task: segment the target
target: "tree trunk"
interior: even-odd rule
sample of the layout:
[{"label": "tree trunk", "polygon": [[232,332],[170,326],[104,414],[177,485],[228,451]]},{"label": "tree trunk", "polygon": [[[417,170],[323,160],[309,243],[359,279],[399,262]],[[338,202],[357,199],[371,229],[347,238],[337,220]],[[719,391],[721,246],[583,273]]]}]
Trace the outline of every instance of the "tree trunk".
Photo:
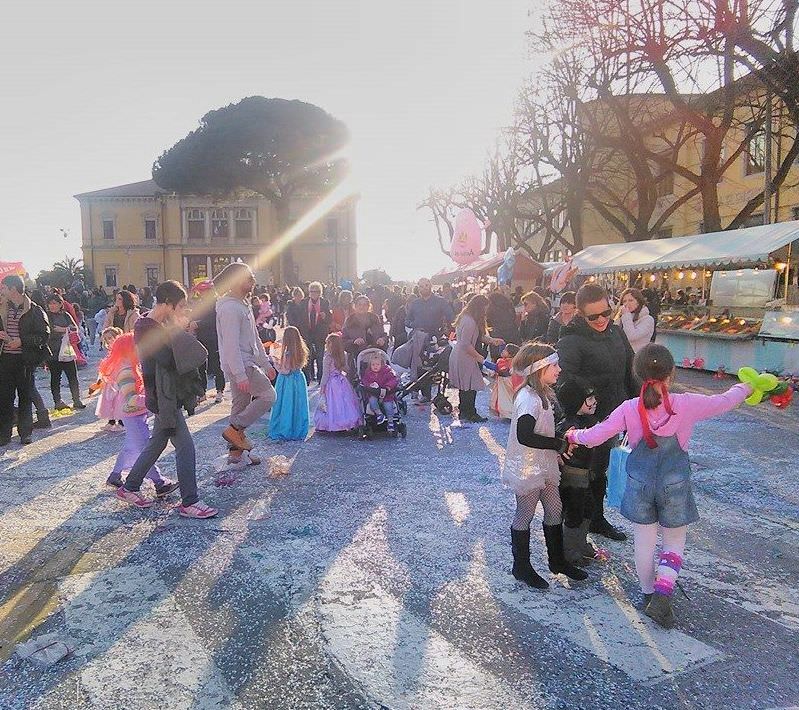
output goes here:
[{"label": "tree trunk", "polygon": [[717,232],[722,230],[718,196],[718,183],[703,177],[701,187],[703,219],[702,231],[705,233],[713,232]]}]

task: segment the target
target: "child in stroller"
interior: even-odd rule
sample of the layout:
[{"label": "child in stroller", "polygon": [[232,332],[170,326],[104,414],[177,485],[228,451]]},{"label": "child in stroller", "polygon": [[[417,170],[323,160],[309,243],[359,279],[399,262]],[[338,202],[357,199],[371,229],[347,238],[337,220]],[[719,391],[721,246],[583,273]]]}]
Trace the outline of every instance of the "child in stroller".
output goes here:
[{"label": "child in stroller", "polygon": [[407,430],[400,417],[400,406],[397,401],[396,394],[398,378],[387,362],[386,353],[378,348],[371,348],[361,352],[358,356],[356,366],[359,378],[359,391],[364,407],[364,425],[362,433],[363,438],[370,438],[375,433],[384,431],[395,438],[398,434],[405,438]]}]

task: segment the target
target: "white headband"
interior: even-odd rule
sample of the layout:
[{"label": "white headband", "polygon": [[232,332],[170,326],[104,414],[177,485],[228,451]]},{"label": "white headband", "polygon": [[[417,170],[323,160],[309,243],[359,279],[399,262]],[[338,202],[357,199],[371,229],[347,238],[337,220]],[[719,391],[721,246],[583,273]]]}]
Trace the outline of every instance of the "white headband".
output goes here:
[{"label": "white headband", "polygon": [[559,357],[557,352],[556,352],[544,358],[535,362],[520,373],[524,376],[527,377],[533,373],[543,369],[551,365],[557,364],[559,361]]}]

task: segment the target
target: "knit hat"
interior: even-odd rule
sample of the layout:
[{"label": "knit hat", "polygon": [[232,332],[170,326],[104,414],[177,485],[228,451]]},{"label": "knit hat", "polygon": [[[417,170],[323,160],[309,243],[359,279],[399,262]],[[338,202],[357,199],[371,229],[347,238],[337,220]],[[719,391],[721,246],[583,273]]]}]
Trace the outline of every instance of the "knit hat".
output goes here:
[{"label": "knit hat", "polygon": [[587,382],[580,378],[576,377],[567,379],[564,383],[559,386],[557,390],[557,398],[566,416],[575,416],[587,398],[595,394],[594,388]]}]

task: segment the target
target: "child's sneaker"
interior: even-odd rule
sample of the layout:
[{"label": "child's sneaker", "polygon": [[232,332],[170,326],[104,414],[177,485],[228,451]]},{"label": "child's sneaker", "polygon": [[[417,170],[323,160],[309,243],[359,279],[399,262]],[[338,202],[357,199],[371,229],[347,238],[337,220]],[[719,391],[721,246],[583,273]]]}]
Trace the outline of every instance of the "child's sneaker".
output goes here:
[{"label": "child's sneaker", "polygon": [[221,392],[217,391],[214,398],[214,403],[218,404],[223,402],[223,392]]},{"label": "child's sneaker", "polygon": [[164,479],[164,481],[162,484],[155,486],[156,495],[158,498],[162,498],[168,495],[173,492],[179,488],[179,483],[175,481]]},{"label": "child's sneaker", "polygon": [[102,427],[101,431],[105,432],[109,432],[109,433],[117,431],[115,422],[108,422]]},{"label": "child's sneaker", "polygon": [[391,433],[395,431],[396,429],[396,422],[391,418],[388,419],[387,428],[387,432]]},{"label": "child's sneaker", "polygon": [[121,476],[112,473],[107,479],[105,483],[109,486],[116,488],[120,488],[123,484]]},{"label": "child's sneaker", "polygon": [[218,514],[218,510],[207,505],[201,501],[197,501],[194,505],[188,506],[180,505],[178,508],[179,515],[183,517],[198,519],[205,519],[213,517]]},{"label": "child's sneaker", "polygon": [[120,486],[117,490],[116,495],[117,498],[138,508],[150,508],[154,502],[143,497],[138,491],[129,491],[124,486]]},{"label": "child's sneaker", "polygon": [[112,431],[116,433],[124,432],[125,430],[124,426],[120,423],[113,424]]}]

